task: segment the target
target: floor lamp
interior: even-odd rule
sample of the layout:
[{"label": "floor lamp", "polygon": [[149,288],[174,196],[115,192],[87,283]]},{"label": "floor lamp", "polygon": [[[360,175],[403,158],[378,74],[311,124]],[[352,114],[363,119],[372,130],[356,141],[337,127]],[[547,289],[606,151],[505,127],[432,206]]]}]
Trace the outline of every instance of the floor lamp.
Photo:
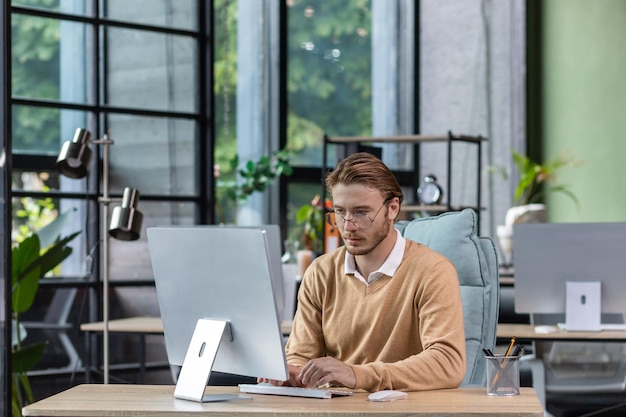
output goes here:
[{"label": "floor lamp", "polygon": [[90,132],[79,127],[75,132],[73,139],[64,143],[57,159],[57,170],[64,176],[77,179],[85,177],[88,173],[92,152],[89,147],[90,143],[103,146],[103,167],[102,194],[97,200],[102,206],[102,249],[103,315],[103,369],[104,383],[109,384],[109,240],[109,236],[119,240],[131,241],[139,239],[143,214],[136,209],[139,198],[139,192],[135,189],[126,187],[123,193],[122,204],[113,208],[110,224],[106,225],[109,217],[109,204],[113,201],[109,195],[109,146],[115,143],[105,134],[102,139],[91,139]]}]

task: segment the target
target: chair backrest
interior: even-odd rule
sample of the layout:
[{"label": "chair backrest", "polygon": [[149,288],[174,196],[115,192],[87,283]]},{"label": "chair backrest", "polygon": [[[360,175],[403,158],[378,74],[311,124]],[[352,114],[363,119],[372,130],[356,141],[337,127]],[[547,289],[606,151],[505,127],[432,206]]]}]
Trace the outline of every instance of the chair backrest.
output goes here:
[{"label": "chair backrest", "polygon": [[461,289],[466,343],[467,369],[462,386],[477,385],[484,386],[486,382],[485,358],[482,349],[487,348],[493,350],[495,346],[499,306],[499,278],[497,254],[494,243],[489,237],[477,237],[477,216],[473,209],[465,209],[458,212],[447,212],[436,216],[397,222],[396,227],[406,238],[423,244],[447,257],[456,267]]}]

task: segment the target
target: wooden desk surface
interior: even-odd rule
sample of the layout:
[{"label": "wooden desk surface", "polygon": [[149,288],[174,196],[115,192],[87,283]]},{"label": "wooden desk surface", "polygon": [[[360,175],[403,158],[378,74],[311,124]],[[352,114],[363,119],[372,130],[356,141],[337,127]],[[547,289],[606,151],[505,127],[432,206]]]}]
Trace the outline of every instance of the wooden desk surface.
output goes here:
[{"label": "wooden desk surface", "polygon": [[[163,325],[160,317],[132,317],[128,318],[109,320],[109,332],[128,333],[164,334]],[[88,332],[104,332],[104,322],[98,322],[84,323],[80,325],[80,330]],[[283,334],[289,334],[291,330],[292,321],[282,321],[281,326]]]},{"label": "wooden desk surface", "polygon": [[[254,399],[227,402],[199,403],[173,398],[174,386],[160,385],[143,385],[99,384],[95,385],[80,385],[25,407],[23,411],[24,416],[109,417],[144,417],[177,415],[182,416],[215,415],[231,417],[240,416],[327,416],[352,417],[363,414],[369,417],[398,416],[408,417],[449,415],[468,416],[543,416],[543,411],[533,388],[522,388],[520,395],[508,397],[493,397],[486,395],[486,388],[467,388],[409,393],[408,399],[389,402],[371,402],[367,400],[367,393],[358,393],[353,396],[328,399],[317,399],[264,395],[251,395]],[[238,393],[238,387],[207,387],[207,393]]]},{"label": "wooden desk surface", "polygon": [[[132,317],[128,318],[109,320],[109,332],[134,333],[146,333],[163,334],[163,325],[160,317]],[[104,330],[104,322],[100,322],[84,323],[80,325],[80,331],[103,332]]]},{"label": "wooden desk surface", "polygon": [[534,329],[535,325],[525,324],[512,324],[500,323],[497,327],[497,338],[509,339],[515,335],[519,341],[531,341],[535,340],[552,341],[597,341],[601,342],[618,341],[626,341],[626,331],[611,330],[595,331],[569,331],[559,330],[553,333],[536,333]]}]

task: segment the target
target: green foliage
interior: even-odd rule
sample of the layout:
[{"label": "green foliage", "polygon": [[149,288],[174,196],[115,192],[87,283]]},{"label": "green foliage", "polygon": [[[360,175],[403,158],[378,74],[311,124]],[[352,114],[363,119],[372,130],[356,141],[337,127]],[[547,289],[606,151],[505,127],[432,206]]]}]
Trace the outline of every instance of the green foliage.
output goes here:
[{"label": "green foliage", "polygon": [[[305,2],[294,2],[289,7],[288,78],[287,83],[290,111],[288,124],[300,124],[299,119],[308,121],[315,129],[334,135],[349,135],[370,134],[371,127],[371,13],[369,0],[333,1],[314,0]],[[321,147],[320,136],[311,136],[309,130],[290,131],[289,144],[295,152],[310,146]]]},{"label": "green foliage", "polygon": [[303,226],[302,234],[302,238],[305,248],[315,251],[321,251],[323,247],[323,243],[322,239],[324,231],[325,210],[329,209],[332,205],[330,201],[326,200],[325,207],[322,207],[321,198],[317,194],[310,204],[304,204],[297,210],[296,217],[296,222]]},{"label": "green foliage", "polygon": [[[567,186],[558,184],[557,179],[557,171],[565,167],[578,165],[580,162],[568,156],[559,156],[554,159],[541,164],[532,160],[528,156],[512,151],[513,160],[519,173],[520,178],[516,188],[514,197],[516,204],[522,205],[542,202],[546,192],[559,192],[565,194],[578,206],[578,201],[575,195],[569,190]],[[504,169],[492,169],[501,173],[505,179],[509,176]]]},{"label": "green foliage", "polygon": [[[19,205],[15,204],[13,208],[14,214],[14,230],[12,234],[12,239],[17,242],[21,242],[30,234],[32,230],[39,230],[46,224],[52,222],[57,215],[57,211],[53,201],[50,197],[42,198],[23,197],[19,199]],[[41,191],[48,191],[49,187],[43,185]]]},{"label": "green foliage", "polygon": [[33,234],[12,249],[12,306],[13,312],[17,314],[25,312],[31,307],[39,285],[39,279],[44,277],[47,273],[57,266],[71,254],[72,249],[66,245],[77,236],[81,232],[76,232],[68,236],[57,240],[51,245],[43,250],[41,249],[39,235]]},{"label": "green foliage", "polygon": [[281,176],[287,176],[291,175],[293,170],[289,162],[289,151],[285,150],[275,151],[271,156],[263,156],[256,161],[249,160],[240,168],[239,155],[235,155],[229,162],[230,172],[236,172],[239,178],[229,179],[224,179],[220,173],[216,184],[222,205],[217,204],[216,209],[222,223],[226,220],[224,214],[225,210],[223,206],[224,200],[229,201],[234,208],[238,204],[246,202],[249,196],[256,192],[263,192],[277,179]]},{"label": "green foliage", "polygon": [[[289,107],[287,117],[287,142],[293,156],[292,161],[301,166],[312,166],[321,163],[322,133],[333,135],[353,135],[370,134],[372,114],[371,105],[371,19],[370,0],[331,1],[323,0],[313,0],[305,2],[288,2],[288,63],[287,84]],[[215,161],[221,168],[223,177],[229,176],[229,163],[237,152],[236,142],[237,40],[237,2],[232,0],[216,0],[214,22],[216,28],[214,47],[214,87],[216,116],[215,123],[217,135]],[[225,206],[231,203],[224,201],[220,205]]]},{"label": "green foliage", "polygon": [[22,342],[24,338],[22,333],[23,329],[20,323],[20,315],[30,309],[34,301],[41,280],[47,273],[55,268],[72,253],[72,248],[67,246],[80,232],[73,233],[65,237],[61,237],[60,233],[69,216],[73,212],[67,211],[37,233],[33,233],[14,246],[12,250],[12,322],[14,334],[11,354],[12,372],[12,408],[14,416],[21,416],[21,407],[34,401],[27,374],[40,360],[44,352],[45,343],[40,343],[24,346]]},{"label": "green foliage", "polygon": [[[60,76],[60,22],[54,19],[32,16],[13,14],[11,19],[12,41],[12,95],[57,100],[60,96],[59,80]],[[13,146],[15,150],[47,151],[54,152],[58,150],[58,138],[60,127],[60,111],[56,109],[15,106],[13,110]],[[59,0],[21,0],[19,4],[58,10]]]}]

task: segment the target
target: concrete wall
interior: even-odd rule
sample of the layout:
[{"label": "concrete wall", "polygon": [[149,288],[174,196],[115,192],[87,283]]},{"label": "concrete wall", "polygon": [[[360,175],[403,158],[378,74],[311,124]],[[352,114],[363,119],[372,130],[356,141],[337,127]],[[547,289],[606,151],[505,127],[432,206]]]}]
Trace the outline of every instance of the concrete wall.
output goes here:
[{"label": "concrete wall", "polygon": [[[443,190],[453,197],[453,204],[476,204],[476,176],[480,176],[483,186],[481,205],[487,208],[481,214],[481,234],[495,236],[495,226],[504,222],[504,216],[513,199],[514,181],[488,173],[487,166],[497,166],[509,169],[512,165],[511,150],[525,148],[525,79],[524,2],[516,0],[504,1],[468,0],[422,0],[420,12],[420,132],[426,134],[441,134],[450,131],[457,134],[481,135],[489,138],[483,151],[481,168],[476,166],[476,149],[463,144],[453,155],[452,190]],[[446,180],[444,168],[445,146],[423,146],[421,166],[421,174],[434,173],[444,185]]]}]

